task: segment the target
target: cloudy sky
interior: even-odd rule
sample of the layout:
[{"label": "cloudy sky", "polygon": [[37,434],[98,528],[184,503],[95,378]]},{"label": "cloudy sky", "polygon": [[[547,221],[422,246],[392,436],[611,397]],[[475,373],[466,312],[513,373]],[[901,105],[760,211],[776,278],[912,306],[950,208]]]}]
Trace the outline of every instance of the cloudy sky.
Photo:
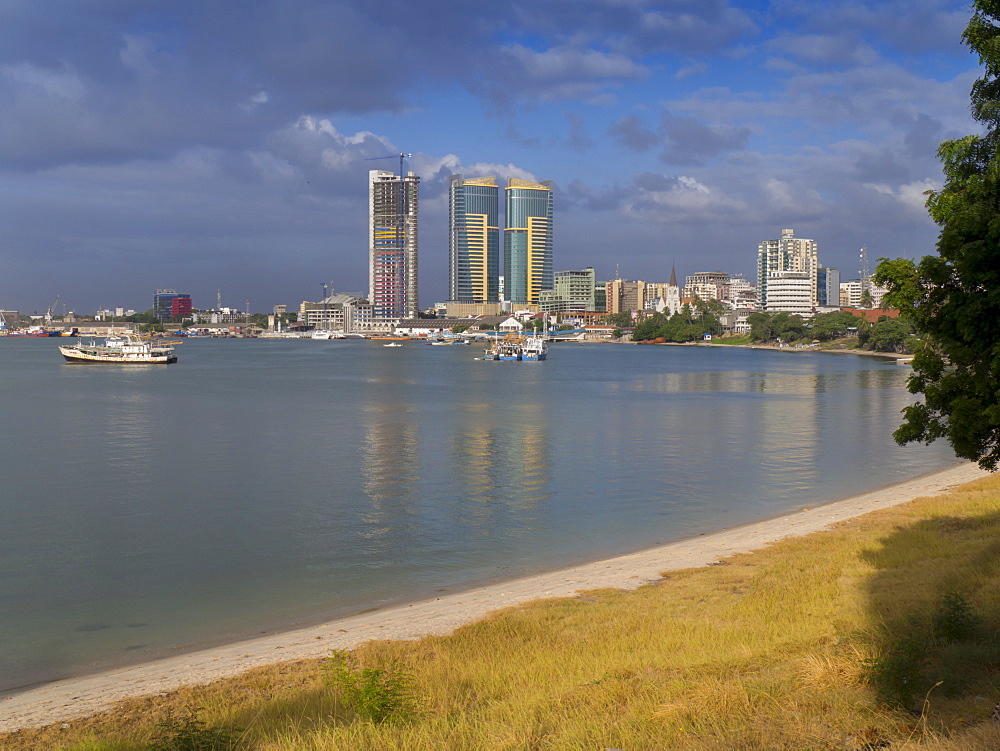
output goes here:
[{"label": "cloudy sky", "polygon": [[421,176],[420,303],[425,307],[447,296],[446,186],[448,174],[513,176],[555,182],[556,269],[595,267],[598,276],[665,281],[675,264],[679,276],[710,269],[755,275],[756,245],[788,227],[819,242],[821,263],[840,268],[844,279],[857,277],[860,246],[873,257],[932,253],[937,230],[923,209],[924,191],[940,184],[937,143],[977,130],[968,115],[968,93],[979,67],[959,39],[969,16],[968,3],[948,0],[504,0],[492,3],[457,0],[0,0],[0,308],[42,312],[60,295],[57,312],[115,306],[148,309],[155,287],[191,292],[196,307],[213,307],[219,289],[225,305],[259,311],[320,297],[324,281],[339,291],[367,291],[367,170],[397,169],[399,152],[413,153],[406,166]]}]

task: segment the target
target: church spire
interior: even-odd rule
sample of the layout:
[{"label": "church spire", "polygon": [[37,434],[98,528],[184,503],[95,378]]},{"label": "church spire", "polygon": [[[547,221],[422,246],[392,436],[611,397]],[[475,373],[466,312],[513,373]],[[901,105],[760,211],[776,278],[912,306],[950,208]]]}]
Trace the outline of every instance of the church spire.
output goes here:
[{"label": "church spire", "polygon": [[669,283],[672,286],[678,286],[677,283],[676,273],[675,268],[673,263]]}]

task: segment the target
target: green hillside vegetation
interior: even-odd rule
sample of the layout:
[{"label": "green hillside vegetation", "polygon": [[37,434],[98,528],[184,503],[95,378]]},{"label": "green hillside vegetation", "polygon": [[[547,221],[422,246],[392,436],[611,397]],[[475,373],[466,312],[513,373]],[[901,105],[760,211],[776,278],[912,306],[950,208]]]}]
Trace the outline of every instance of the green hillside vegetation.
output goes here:
[{"label": "green hillside vegetation", "polygon": [[971,751],[1000,748],[1000,725],[989,718],[1000,694],[1000,478],[990,477],[932,499],[924,499],[842,523],[831,530],[780,542],[756,553],[736,555],[713,566],[667,573],[661,580],[634,591],[602,590],[507,609],[449,635],[410,642],[377,642],[327,660],[278,665],[204,687],[125,702],[105,715],[0,737],[0,748],[12,749],[58,748],[84,750],[232,748],[277,751],[341,749],[713,749],[929,749],[933,751]]}]

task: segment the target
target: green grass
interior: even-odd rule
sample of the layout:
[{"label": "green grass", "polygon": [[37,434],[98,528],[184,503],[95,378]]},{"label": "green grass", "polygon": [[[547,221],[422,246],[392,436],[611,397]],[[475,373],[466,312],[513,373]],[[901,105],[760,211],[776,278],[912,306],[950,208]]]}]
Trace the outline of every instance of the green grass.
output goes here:
[{"label": "green grass", "polygon": [[722,565],[668,573],[662,580],[635,591],[596,590],[574,598],[540,601],[502,611],[449,635],[410,642],[373,642],[332,662],[306,661],[257,670],[230,680],[161,697],[125,702],[107,715],[0,738],[0,749],[60,748],[96,751],[147,749],[169,723],[190,717],[193,729],[233,740],[232,748],[274,751],[345,749],[776,749],[911,748],[970,751],[1000,747],[1000,727],[988,720],[1000,690],[1000,478],[989,478],[933,499],[925,499],[840,524],[830,531],[784,541],[756,553],[732,556]]}]

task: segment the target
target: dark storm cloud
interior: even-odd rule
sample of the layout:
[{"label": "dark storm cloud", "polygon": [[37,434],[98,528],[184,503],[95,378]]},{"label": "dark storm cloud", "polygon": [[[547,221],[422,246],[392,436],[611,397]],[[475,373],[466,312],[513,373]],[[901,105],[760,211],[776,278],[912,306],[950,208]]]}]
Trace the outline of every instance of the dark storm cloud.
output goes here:
[{"label": "dark storm cloud", "polygon": [[728,151],[737,150],[745,147],[749,139],[750,132],[748,128],[722,125],[710,125],[693,118],[675,116],[668,112],[664,112],[658,131],[664,139],[666,146],[660,158],[667,164],[679,166],[698,166]]},{"label": "dark storm cloud", "polygon": [[641,119],[636,116],[629,116],[614,123],[608,130],[608,134],[623,146],[636,153],[641,153],[649,150],[660,143],[660,137],[652,131],[644,127]]},{"label": "dark storm cloud", "polygon": [[440,2],[441,16],[422,12],[412,3],[322,3],[311,0],[269,0],[234,7],[224,3],[118,3],[104,2],[26,3],[14,1],[4,5],[0,39],[0,164],[30,170],[65,163],[97,163],[144,157],[162,158],[186,146],[246,147],[260,142],[261,135],[306,113],[359,113],[399,110],[407,106],[405,90],[421,77],[458,80],[469,71],[453,65],[451,55],[465,57],[471,48],[488,43],[491,32],[484,23],[469,17],[468,3]]},{"label": "dark storm cloud", "polygon": [[588,37],[604,39],[609,48],[628,55],[645,55],[668,52],[675,54],[708,54],[757,35],[758,27],[749,14],[731,3],[718,0],[637,0],[633,3],[614,0],[554,0],[543,4],[513,3],[520,28],[552,37]]}]

